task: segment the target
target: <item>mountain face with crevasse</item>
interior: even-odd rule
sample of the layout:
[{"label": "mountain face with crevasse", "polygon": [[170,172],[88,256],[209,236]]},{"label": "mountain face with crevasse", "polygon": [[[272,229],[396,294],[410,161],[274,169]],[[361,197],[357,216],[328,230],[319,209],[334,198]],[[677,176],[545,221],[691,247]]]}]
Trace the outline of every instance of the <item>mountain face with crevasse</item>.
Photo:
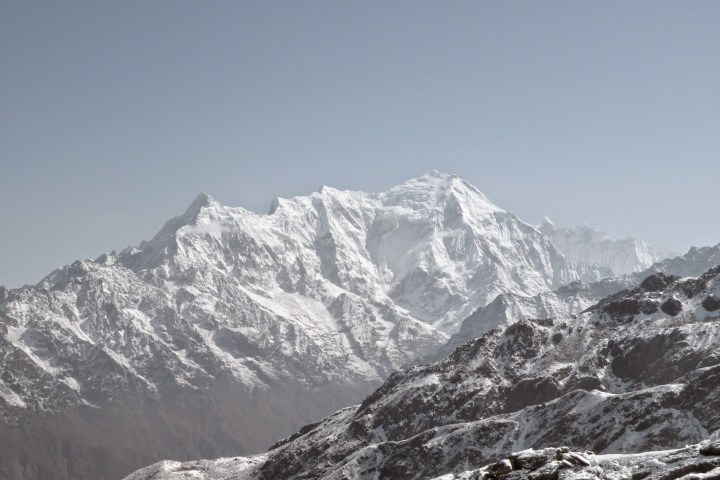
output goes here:
[{"label": "mountain face with crevasse", "polygon": [[453,175],[432,172],[378,194],[342,191],[326,187],[310,196],[275,200],[268,216],[223,206],[204,193],[181,215],[170,220],[151,240],[125,250],[74,263],[53,272],[35,286],[0,291],[0,476],[4,478],[115,478],[162,458],[189,459],[258,452],[307,423],[362,399],[400,367],[437,351],[459,330],[467,318],[502,294],[538,295],[584,277],[558,252],[546,235],[493,204],[474,187]]},{"label": "mountain face with crevasse", "polygon": [[274,445],[267,453],[251,457],[187,463],[162,462],[130,475],[127,480],[173,479],[192,474],[204,479],[341,479],[382,478],[415,479],[440,478],[536,479],[555,478],[629,478],[686,479],[715,478],[720,474],[720,352],[720,266],[695,277],[684,278],[666,273],[654,273],[635,286],[609,295],[580,314],[557,318],[523,319],[511,325],[502,325],[459,347],[443,360],[395,372],[381,387],[359,404],[342,410]]}]

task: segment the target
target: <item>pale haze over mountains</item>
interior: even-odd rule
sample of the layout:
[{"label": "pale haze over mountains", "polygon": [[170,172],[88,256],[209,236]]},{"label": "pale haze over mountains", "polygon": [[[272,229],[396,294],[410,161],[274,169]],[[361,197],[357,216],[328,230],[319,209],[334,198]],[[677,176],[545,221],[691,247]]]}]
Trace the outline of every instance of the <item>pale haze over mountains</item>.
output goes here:
[{"label": "pale haze over mountains", "polygon": [[720,2],[509,0],[501,2],[251,1],[63,2],[0,2],[0,480],[708,480],[720,478],[720,223],[716,219],[720,153]]}]

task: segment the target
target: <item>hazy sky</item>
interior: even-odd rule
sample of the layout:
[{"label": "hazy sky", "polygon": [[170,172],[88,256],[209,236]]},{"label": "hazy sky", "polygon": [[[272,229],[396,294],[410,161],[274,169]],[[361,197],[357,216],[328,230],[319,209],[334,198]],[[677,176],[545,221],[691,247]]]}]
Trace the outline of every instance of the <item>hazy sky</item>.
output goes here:
[{"label": "hazy sky", "polygon": [[534,224],[547,214],[559,225],[586,222],[618,237],[630,234],[679,250],[720,242],[720,27],[720,2],[606,1],[443,2],[355,1],[218,2],[178,1],[73,2],[0,1],[0,284],[10,286],[36,282],[55,267],[150,238],[170,216],[181,213],[200,191],[207,191],[224,204],[266,212],[273,197],[306,194],[324,185],[376,192],[431,169],[454,172],[480,188],[492,201]]}]

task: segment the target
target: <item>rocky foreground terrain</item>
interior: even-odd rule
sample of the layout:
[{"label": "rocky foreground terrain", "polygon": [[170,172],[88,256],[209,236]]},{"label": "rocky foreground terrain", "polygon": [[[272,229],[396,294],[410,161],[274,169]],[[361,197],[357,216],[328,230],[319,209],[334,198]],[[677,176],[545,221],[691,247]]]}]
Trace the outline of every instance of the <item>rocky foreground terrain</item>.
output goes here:
[{"label": "rocky foreground terrain", "polygon": [[507,458],[478,470],[444,475],[434,480],[487,479],[533,479],[552,478],[573,480],[588,479],[646,479],[650,480],[699,479],[712,479],[720,477],[720,443],[716,440],[709,440],[700,444],[672,450],[634,454],[613,454],[597,455],[589,451],[582,452],[572,451],[567,447],[530,450],[513,453]]},{"label": "rocky foreground terrain", "polygon": [[[598,455],[591,451],[573,451],[568,447],[529,449],[512,453],[505,458],[482,468],[438,476],[430,480],[539,480],[548,479],[571,480],[608,479],[628,479],[668,480],[683,479],[692,480],[720,478],[720,442],[714,437],[698,444],[678,449],[630,454],[604,454]],[[184,464],[177,462],[163,462],[132,477],[144,479],[148,477],[169,480],[223,478],[230,480],[247,480],[255,467],[264,457],[258,456],[250,459],[230,458],[212,462],[200,461]]]},{"label": "rocky foreground terrain", "polygon": [[[511,325],[502,325],[461,346],[443,360],[397,372],[359,405],[342,409],[318,423],[308,425],[261,456],[190,463],[161,462],[131,475],[128,480],[179,478],[246,479],[436,478],[714,478],[719,461],[714,441],[720,422],[720,266],[697,277],[685,278],[659,273],[648,276],[636,287],[610,295],[578,315],[559,318],[523,319]],[[547,447],[564,444],[565,450]],[[538,451],[514,454],[532,448]]]}]

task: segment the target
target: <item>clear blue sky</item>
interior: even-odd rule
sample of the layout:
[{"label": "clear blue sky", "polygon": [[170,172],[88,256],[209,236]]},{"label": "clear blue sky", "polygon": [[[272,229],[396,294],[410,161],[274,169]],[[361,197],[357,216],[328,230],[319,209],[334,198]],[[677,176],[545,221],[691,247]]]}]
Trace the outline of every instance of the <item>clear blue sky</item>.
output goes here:
[{"label": "clear blue sky", "polygon": [[273,197],[306,194],[324,185],[376,192],[433,168],[457,173],[484,191],[496,203],[534,224],[546,213],[559,225],[587,222],[617,237],[630,234],[679,250],[720,242],[718,183],[720,179],[720,1],[610,1],[438,2],[363,1],[209,2],[187,1],[0,1],[0,284],[11,286],[36,282],[55,267],[150,238],[168,218],[183,211],[200,191],[207,191],[224,204],[265,212]]}]

